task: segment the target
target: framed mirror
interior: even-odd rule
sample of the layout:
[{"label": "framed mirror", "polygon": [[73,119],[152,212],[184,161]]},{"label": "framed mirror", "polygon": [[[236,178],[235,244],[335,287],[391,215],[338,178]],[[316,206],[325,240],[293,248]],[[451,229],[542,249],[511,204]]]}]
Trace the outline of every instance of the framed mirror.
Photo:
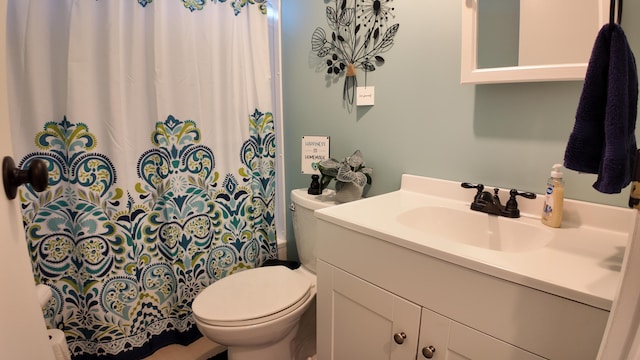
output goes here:
[{"label": "framed mirror", "polygon": [[461,83],[475,84],[492,83],[584,80],[590,55],[598,32],[605,23],[609,21],[609,1],[605,0],[462,0]]}]

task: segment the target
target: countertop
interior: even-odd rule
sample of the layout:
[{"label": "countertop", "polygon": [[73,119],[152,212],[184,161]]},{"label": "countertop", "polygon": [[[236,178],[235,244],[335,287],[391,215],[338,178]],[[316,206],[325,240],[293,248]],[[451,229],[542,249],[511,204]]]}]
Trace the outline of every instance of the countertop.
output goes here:
[{"label": "countertop", "polygon": [[[462,189],[459,182],[407,175],[403,175],[401,188],[396,191],[314,211],[317,218],[397,245],[430,256],[496,277],[609,311],[621,279],[620,273],[626,248],[633,234],[637,217],[635,210],[565,199],[564,221],[560,229],[547,228],[540,223],[539,212],[542,208],[543,199],[540,195],[536,200],[519,199],[521,216],[518,220],[534,226],[541,226],[553,233],[551,241],[545,246],[532,250],[517,252],[495,251],[450,241],[426,234],[396,221],[399,214],[423,206],[443,206],[469,211],[469,205],[475,194],[475,190]],[[502,189],[503,204],[507,200]]]}]

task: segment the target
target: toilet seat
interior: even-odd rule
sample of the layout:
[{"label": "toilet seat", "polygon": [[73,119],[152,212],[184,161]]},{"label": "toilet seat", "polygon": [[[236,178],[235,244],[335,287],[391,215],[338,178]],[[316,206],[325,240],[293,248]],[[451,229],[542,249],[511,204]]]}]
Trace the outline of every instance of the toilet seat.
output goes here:
[{"label": "toilet seat", "polygon": [[206,288],[197,296],[192,305],[193,314],[201,322],[214,326],[245,326],[263,323],[283,316],[293,311],[303,304],[311,295],[312,284],[310,280],[304,276],[283,266],[270,266],[239,272],[219,280]]}]

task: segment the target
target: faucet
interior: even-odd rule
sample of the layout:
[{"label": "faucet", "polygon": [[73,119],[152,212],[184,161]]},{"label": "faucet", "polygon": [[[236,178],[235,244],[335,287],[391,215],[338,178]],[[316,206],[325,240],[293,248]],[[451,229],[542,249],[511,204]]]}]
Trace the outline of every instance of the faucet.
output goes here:
[{"label": "faucet", "polygon": [[512,218],[516,218],[520,217],[520,213],[516,199],[517,196],[521,196],[525,198],[532,199],[536,199],[536,194],[529,192],[521,192],[515,189],[509,190],[510,197],[506,204],[502,206],[499,195],[499,188],[493,188],[493,194],[487,191],[484,191],[484,185],[480,184],[465,183],[460,184],[464,188],[472,188],[477,190],[476,194],[473,201],[470,206],[471,210],[483,212],[488,214],[502,216]]}]

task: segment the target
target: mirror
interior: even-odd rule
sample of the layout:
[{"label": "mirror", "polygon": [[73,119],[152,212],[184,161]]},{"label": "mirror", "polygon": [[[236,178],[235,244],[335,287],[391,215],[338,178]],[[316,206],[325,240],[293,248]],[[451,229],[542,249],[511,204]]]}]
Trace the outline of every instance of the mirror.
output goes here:
[{"label": "mirror", "polygon": [[598,31],[608,21],[609,1],[601,0],[462,0],[462,26],[461,83],[481,84],[490,83],[584,80],[589,59]]}]

